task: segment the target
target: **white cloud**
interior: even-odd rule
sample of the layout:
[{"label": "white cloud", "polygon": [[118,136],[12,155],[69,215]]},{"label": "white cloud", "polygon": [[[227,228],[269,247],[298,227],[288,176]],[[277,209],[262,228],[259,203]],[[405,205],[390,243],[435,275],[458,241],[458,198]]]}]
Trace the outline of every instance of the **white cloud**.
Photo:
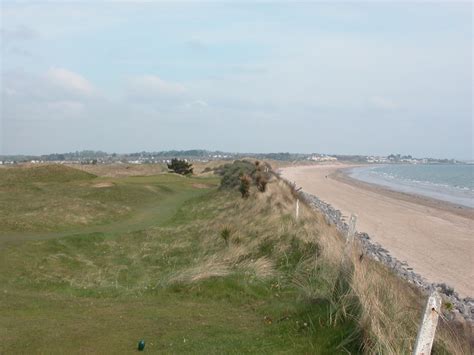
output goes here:
[{"label": "white cloud", "polygon": [[202,100],[195,100],[191,102],[190,102],[185,105],[187,108],[191,108],[195,107],[204,108],[208,107],[209,105],[206,101]]},{"label": "white cloud", "polygon": [[1,74],[1,91],[3,96],[7,99],[23,100],[24,104],[35,102],[77,101],[86,100],[94,100],[103,98],[91,82],[79,74],[64,68],[51,68],[45,72],[37,74],[20,70],[13,70],[5,72]]},{"label": "white cloud", "polygon": [[89,81],[79,74],[69,70],[62,68],[50,68],[47,72],[45,76],[46,80],[53,85],[61,89],[74,93],[82,95],[91,96],[95,94],[96,90],[92,84]]},{"label": "white cloud", "polygon": [[136,76],[129,79],[129,92],[131,96],[143,98],[156,98],[154,97],[170,98],[183,96],[186,92],[186,90],[184,86],[178,83],[169,82],[162,79],[158,76],[154,75],[143,75],[139,76]]}]

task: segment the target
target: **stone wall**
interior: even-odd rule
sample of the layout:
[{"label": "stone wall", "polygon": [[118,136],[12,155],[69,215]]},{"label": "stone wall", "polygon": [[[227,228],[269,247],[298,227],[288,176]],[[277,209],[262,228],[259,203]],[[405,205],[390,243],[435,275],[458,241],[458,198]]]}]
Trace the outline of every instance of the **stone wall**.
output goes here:
[{"label": "stone wall", "polygon": [[[401,278],[416,286],[427,294],[433,290],[437,290],[442,295],[445,302],[450,302],[453,307],[453,312],[449,315],[454,318],[460,315],[472,323],[474,320],[474,298],[468,297],[461,299],[458,294],[453,288],[443,283],[430,283],[417,273],[405,262],[401,262],[394,257],[390,255],[389,251],[385,249],[377,243],[373,242],[368,234],[356,232],[354,237],[360,244],[365,255],[385,265]],[[326,203],[315,196],[299,190],[300,198],[313,208],[321,212],[325,217],[328,223],[336,226],[343,236],[347,236],[349,227],[342,215],[341,211],[335,209],[330,204]]]}]

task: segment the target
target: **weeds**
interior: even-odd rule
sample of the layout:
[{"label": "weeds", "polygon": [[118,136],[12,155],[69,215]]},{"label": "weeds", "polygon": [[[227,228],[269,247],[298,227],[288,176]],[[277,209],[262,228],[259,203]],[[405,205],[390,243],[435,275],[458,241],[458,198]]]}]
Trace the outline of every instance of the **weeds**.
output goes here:
[{"label": "weeds", "polygon": [[225,227],[221,230],[220,235],[221,237],[224,241],[227,247],[229,244],[230,237],[231,235],[231,231],[230,227]]}]

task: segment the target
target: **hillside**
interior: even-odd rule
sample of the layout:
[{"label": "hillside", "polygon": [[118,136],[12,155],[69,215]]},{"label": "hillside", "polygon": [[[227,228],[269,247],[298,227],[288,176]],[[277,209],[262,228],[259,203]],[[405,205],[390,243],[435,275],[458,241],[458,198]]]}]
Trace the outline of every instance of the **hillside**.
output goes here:
[{"label": "hillside", "polygon": [[[7,202],[0,205],[0,234],[0,353],[71,353],[86,352],[121,353],[135,350],[138,340],[145,339],[147,351],[165,353],[312,353],[407,352],[413,344],[422,304],[420,295],[378,265],[357,255],[344,256],[344,243],[334,228],[302,203],[299,219],[294,217],[295,195],[285,183],[273,177],[263,193],[252,186],[250,197],[243,200],[236,189],[217,189],[219,180],[215,177],[186,178],[172,174],[142,177],[103,178],[71,179],[60,175],[72,172],[48,166],[53,176],[41,178],[41,185],[33,178],[2,188],[1,193],[15,203],[13,208]],[[462,352],[460,343],[441,327],[437,338],[436,351]],[[104,214],[97,218],[94,208],[99,205]],[[53,206],[57,206],[54,219],[48,212]],[[37,203],[37,212],[29,210],[32,202]],[[72,214],[84,223],[68,218]],[[120,208],[127,208],[126,213],[119,214]],[[28,218],[21,217],[28,210]]]}]

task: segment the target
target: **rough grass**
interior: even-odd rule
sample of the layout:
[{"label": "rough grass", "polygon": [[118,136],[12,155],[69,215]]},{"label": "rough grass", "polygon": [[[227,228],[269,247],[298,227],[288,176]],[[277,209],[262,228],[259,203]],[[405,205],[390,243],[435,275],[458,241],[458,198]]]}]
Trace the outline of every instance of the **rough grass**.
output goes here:
[{"label": "rough grass", "polygon": [[[18,244],[9,244],[0,251],[0,352],[39,353],[61,353],[92,352],[117,353],[132,351],[139,339],[146,339],[146,351],[172,353],[385,353],[390,354],[409,353],[414,342],[423,304],[421,295],[377,263],[361,257],[357,245],[346,254],[343,238],[317,214],[302,203],[298,221],[294,217],[295,199],[290,189],[277,179],[271,182],[266,193],[253,192],[248,199],[241,199],[238,192],[196,188],[196,184],[209,186],[215,180],[191,179],[168,175],[126,178],[106,181],[130,190],[103,202],[108,206],[118,200],[132,208],[128,219],[118,222],[112,218],[102,225],[89,224],[77,230],[72,229],[62,232],[64,237],[47,240],[32,240]],[[469,349],[442,323],[436,338],[435,353],[468,353]],[[74,194],[70,188],[71,181],[50,184],[51,196]],[[96,198],[97,185],[105,180],[91,179],[79,184]]]},{"label": "rough grass", "polygon": [[[315,300],[302,291],[294,280],[301,267],[311,268],[317,259],[317,241],[319,234],[334,231],[308,228],[303,221],[295,222],[291,215],[291,206],[279,192],[282,187],[276,181],[266,194],[254,194],[246,201],[241,200],[237,192],[228,192],[192,187],[199,181],[208,185],[211,180],[181,178],[170,174],[157,177],[137,177],[113,182],[130,187],[159,189],[156,182],[169,188],[165,199],[147,200],[142,209],[156,211],[165,202],[176,201],[167,218],[147,219],[126,230],[127,223],[118,223],[111,219],[106,230],[90,224],[74,235],[65,230],[65,237],[46,240],[34,240],[8,245],[0,250],[0,352],[39,353],[103,352],[114,353],[133,351],[139,339],[146,339],[146,351],[174,353],[190,352],[207,353],[332,353],[345,351],[357,352],[360,347],[360,339],[344,342],[354,333],[355,322],[349,319],[335,325],[329,322],[329,302],[325,299]],[[94,178],[83,187],[94,195],[98,181]],[[66,193],[65,182],[49,186]],[[221,239],[222,228],[229,228],[228,242]]]},{"label": "rough grass", "polygon": [[123,178],[98,178],[91,174],[78,170],[60,165],[33,167],[9,168],[0,170],[0,240],[2,235],[15,233],[56,232],[68,231],[75,227],[77,233],[83,232],[82,228],[93,225],[105,225],[122,220],[126,220],[135,215],[145,213],[153,209],[157,200],[161,201],[172,195],[171,205],[176,196],[175,192],[179,194],[194,193],[195,188],[187,182],[192,181],[200,186],[210,187],[216,182],[214,178],[202,179],[197,178],[185,181],[169,175],[148,176],[144,177],[139,176]]},{"label": "rough grass", "polygon": [[67,182],[77,180],[89,180],[97,177],[93,174],[85,172],[62,165],[56,164],[52,164],[50,165],[31,166],[11,167],[6,167],[0,171],[0,186],[16,186],[20,184],[47,183],[56,183]]},{"label": "rough grass", "polygon": [[166,173],[168,170],[165,164],[123,164],[115,163],[113,164],[83,164],[85,165],[79,164],[69,165],[70,167],[96,175],[96,176],[114,178],[120,177],[139,176],[153,176],[159,174]]},{"label": "rough grass", "polygon": [[[412,352],[420,321],[427,297],[416,288],[399,278],[384,266],[364,256],[361,247],[356,243],[349,249],[340,238],[329,237],[330,233],[321,233],[318,242],[321,249],[320,254],[322,263],[317,261],[312,267],[296,271],[296,281],[301,290],[314,299],[328,299],[330,303],[330,323],[335,324],[348,319],[352,319],[357,322],[357,331],[353,334],[362,340],[362,351],[367,353],[399,354]],[[445,317],[447,313],[443,310],[436,334],[433,354],[466,354],[472,352],[469,330],[460,329]],[[313,217],[313,212],[309,210],[308,206],[302,205],[303,224],[305,228],[320,228],[325,223]]]}]

